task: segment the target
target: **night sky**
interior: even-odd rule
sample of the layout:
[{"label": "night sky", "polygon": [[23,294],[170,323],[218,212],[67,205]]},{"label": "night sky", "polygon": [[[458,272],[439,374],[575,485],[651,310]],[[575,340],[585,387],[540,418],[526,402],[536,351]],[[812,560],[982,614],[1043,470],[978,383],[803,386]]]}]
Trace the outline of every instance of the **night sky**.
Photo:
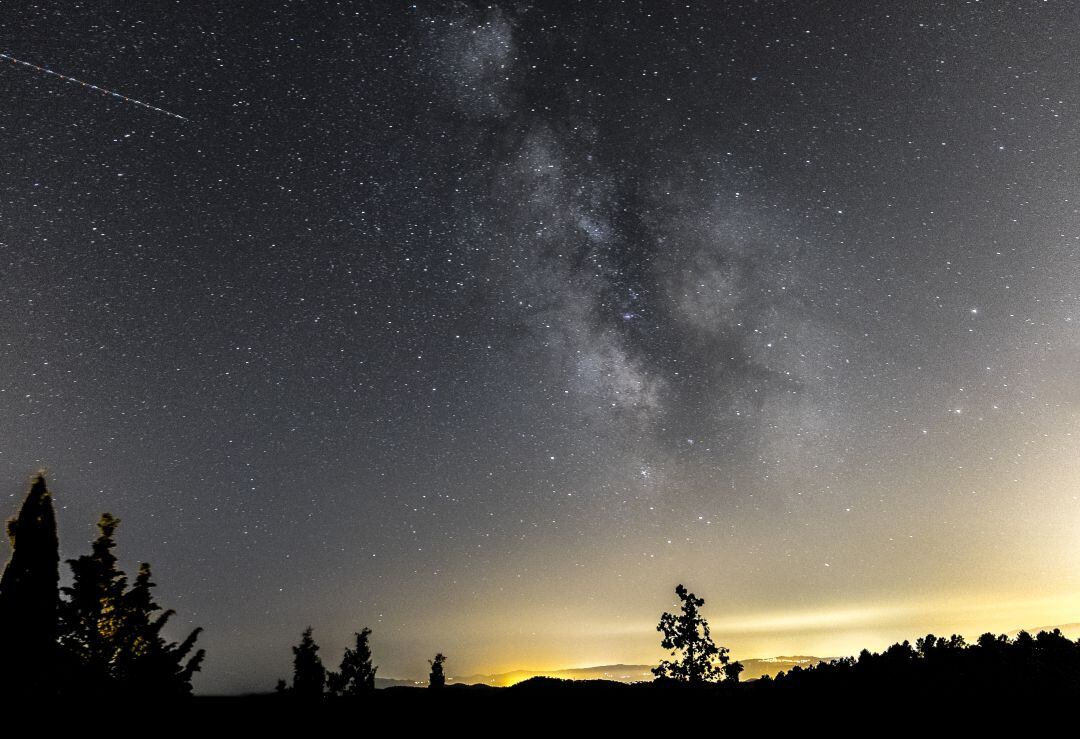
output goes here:
[{"label": "night sky", "polygon": [[189,122],[8,62],[0,64],[0,482],[6,515],[14,513],[30,475],[44,465],[58,504],[63,557],[86,552],[100,511],[117,514],[122,565],[150,560],[177,631],[201,624],[208,657],[196,691],[267,690],[291,672],[291,646],[310,623],[331,667],[354,630],[369,624],[380,677],[422,677],[435,651],[447,653],[449,674],[658,660],[657,619],[681,581],[703,597],[715,637],[739,659],[797,653],[832,657],[926,633],[998,631],[1080,621],[1080,6],[1072,2],[550,2],[498,4],[362,2],[94,2],[5,4],[0,20],[0,51],[164,109]]}]

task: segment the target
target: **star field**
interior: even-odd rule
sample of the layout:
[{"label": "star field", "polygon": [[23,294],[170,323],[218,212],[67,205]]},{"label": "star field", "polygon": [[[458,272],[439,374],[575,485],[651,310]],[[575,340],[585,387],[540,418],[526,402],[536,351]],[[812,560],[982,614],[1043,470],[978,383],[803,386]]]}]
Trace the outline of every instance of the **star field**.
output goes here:
[{"label": "star field", "polygon": [[146,8],[108,1],[54,7],[21,1],[10,8],[0,51],[184,116],[182,121],[6,62],[0,68],[0,463],[11,513],[31,472],[45,465],[56,496],[64,557],[84,552],[100,511],[116,513],[125,567],[149,559],[179,629],[201,624],[209,659],[195,684],[203,692],[269,689],[289,668],[289,647],[310,622],[330,664],[353,631],[369,624],[380,676],[418,676],[436,650],[449,655],[448,674],[656,660],[655,621],[678,581],[704,596],[714,633],[738,658],[798,653],[829,656],[934,630],[1003,630],[1078,620],[1080,421],[1080,10],[1067,2],[403,3],[156,3]]}]

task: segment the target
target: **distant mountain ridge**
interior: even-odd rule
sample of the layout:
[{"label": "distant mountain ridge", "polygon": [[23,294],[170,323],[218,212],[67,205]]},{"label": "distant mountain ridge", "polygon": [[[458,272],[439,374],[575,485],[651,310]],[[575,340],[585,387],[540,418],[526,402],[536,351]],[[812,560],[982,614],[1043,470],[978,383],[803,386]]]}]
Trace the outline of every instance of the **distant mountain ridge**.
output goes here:
[{"label": "distant mountain ridge", "polygon": [[[497,687],[507,687],[531,678],[540,676],[571,680],[609,680],[628,683],[654,680],[652,665],[615,664],[589,667],[548,670],[521,670],[492,674],[477,674],[449,677],[448,684],[481,684]],[[808,667],[828,659],[810,656],[777,656],[779,657],[740,660],[744,666],[743,680],[756,679],[765,675],[774,676],[779,672],[789,670],[796,666]],[[376,687],[381,688],[400,686],[424,686],[427,682],[402,679],[376,678]]]}]

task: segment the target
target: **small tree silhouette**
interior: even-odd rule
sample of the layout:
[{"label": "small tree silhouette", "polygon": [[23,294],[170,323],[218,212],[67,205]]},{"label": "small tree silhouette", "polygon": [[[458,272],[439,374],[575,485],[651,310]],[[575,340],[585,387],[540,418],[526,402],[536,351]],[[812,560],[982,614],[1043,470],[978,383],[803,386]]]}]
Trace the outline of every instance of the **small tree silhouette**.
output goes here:
[{"label": "small tree silhouette", "polygon": [[728,648],[717,647],[712,640],[707,622],[700,614],[699,608],[704,605],[704,600],[687,591],[681,583],[674,590],[682,603],[680,614],[663,613],[656,629],[663,634],[662,647],[671,651],[672,660],[665,660],[651,670],[657,677],[674,679],[696,684],[712,681],[718,678],[723,667],[728,661]]},{"label": "small tree silhouette", "polygon": [[429,688],[436,689],[445,687],[445,678],[443,666],[447,658],[441,653],[437,653],[433,659],[428,661],[431,669],[429,677]]},{"label": "small tree silhouette", "polygon": [[744,665],[738,661],[726,663],[723,668],[725,682],[738,683],[742,672],[745,670]]},{"label": "small tree silhouette", "polygon": [[291,693],[298,698],[310,700],[316,700],[322,697],[326,681],[326,671],[318,654],[319,648],[312,638],[312,629],[310,626],[303,632],[300,644],[292,648],[294,656],[294,675]]},{"label": "small tree silhouette", "polygon": [[372,632],[370,628],[364,627],[361,632],[355,634],[355,648],[346,648],[340,667],[340,672],[330,673],[328,683],[331,693],[336,695],[357,696],[375,689],[374,683],[377,667],[372,665],[372,653],[367,640]]}]

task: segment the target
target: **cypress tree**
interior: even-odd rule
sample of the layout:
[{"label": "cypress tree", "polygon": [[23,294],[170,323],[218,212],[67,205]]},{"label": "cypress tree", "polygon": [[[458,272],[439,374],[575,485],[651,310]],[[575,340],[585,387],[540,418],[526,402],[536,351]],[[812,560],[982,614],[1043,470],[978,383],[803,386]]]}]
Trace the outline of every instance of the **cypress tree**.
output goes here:
[{"label": "cypress tree", "polygon": [[4,665],[0,683],[5,695],[29,695],[56,690],[52,680],[56,664],[55,644],[57,631],[59,564],[58,542],[53,504],[43,473],[39,473],[33,480],[28,494],[17,517],[8,522],[8,533],[13,551],[0,579],[0,644]]}]

